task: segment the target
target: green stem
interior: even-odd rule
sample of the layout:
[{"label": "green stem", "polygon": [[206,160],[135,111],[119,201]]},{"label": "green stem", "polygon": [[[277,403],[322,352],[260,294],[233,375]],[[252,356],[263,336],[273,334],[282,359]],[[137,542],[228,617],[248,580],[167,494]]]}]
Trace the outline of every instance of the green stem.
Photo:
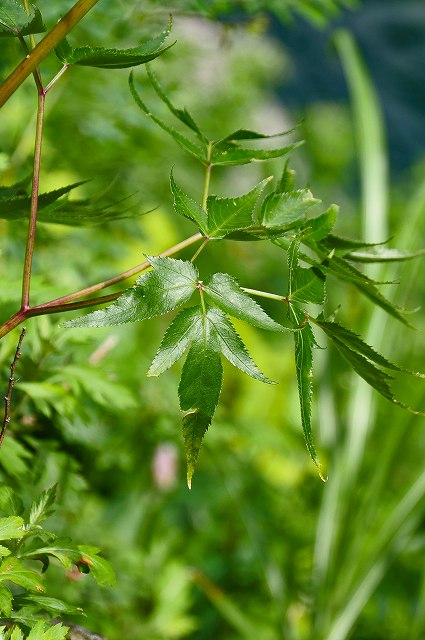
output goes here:
[{"label": "green stem", "polygon": [[204,185],[202,200],[202,207],[205,211],[207,208],[207,202],[209,191],[210,182],[212,166],[211,161],[212,147],[212,143],[208,143],[207,152],[207,162],[205,174]]},{"label": "green stem", "polygon": [[41,151],[44,117],[45,93],[39,90],[35,145],[33,169],[33,175],[30,216],[25,257],[23,276],[21,306],[24,311],[29,308],[30,286],[32,263],[34,250],[38,205],[39,183],[40,171]]},{"label": "green stem", "polygon": [[286,304],[289,304],[289,301],[287,297],[276,294],[271,293],[252,289],[248,288],[241,287],[242,290],[247,293],[251,295],[253,295],[278,301],[283,302]]},{"label": "green stem", "polygon": [[205,247],[207,243],[208,243],[210,239],[209,238],[205,238],[204,241],[196,251],[192,258],[191,257],[191,262],[193,263]]},{"label": "green stem", "polygon": [[25,78],[33,72],[41,62],[75,26],[85,15],[100,0],[79,0],[70,10],[37,45],[16,68],[0,86],[0,107],[4,105],[17,88],[21,85]]}]

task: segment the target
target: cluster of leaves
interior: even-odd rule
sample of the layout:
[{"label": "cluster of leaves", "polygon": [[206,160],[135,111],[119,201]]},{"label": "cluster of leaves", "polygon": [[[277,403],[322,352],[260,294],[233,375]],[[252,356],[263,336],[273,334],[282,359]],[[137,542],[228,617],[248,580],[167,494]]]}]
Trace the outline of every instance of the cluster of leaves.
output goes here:
[{"label": "cluster of leaves", "polygon": [[[311,314],[310,305],[324,306],[326,277],[331,275],[350,283],[389,314],[407,324],[403,310],[392,304],[378,289],[378,283],[367,276],[353,264],[364,261],[408,259],[417,255],[382,250],[377,253],[375,246],[339,237],[332,233],[337,217],[337,207],[333,206],[316,217],[309,217],[311,209],[320,203],[307,188],[295,189],[293,172],[285,166],[282,177],[270,192],[271,178],[262,181],[247,193],[239,197],[223,198],[205,193],[203,203],[196,202],[178,186],[172,173],[171,183],[175,212],[196,223],[205,243],[224,239],[243,241],[268,240],[287,252],[289,285],[286,295],[251,292],[276,299],[287,304],[289,328],[270,318],[229,273],[215,273],[204,283],[192,261],[148,257],[153,271],[143,275],[111,306],[64,324],[69,327],[98,327],[143,320],[168,313],[187,302],[195,291],[200,295],[200,304],[182,310],[171,322],[147,375],[156,376],[164,372],[188,349],[179,387],[180,406],[183,412],[183,431],[188,467],[188,482],[190,486],[202,439],[211,421],[218,402],[222,381],[221,353],[234,365],[252,377],[263,382],[270,382],[253,362],[226,314],[261,328],[274,331],[290,331],[294,333],[296,366],[303,431],[309,453],[320,471],[320,463],[312,440],[311,417],[313,348],[318,347],[312,325],[321,329],[334,344],[355,371],[388,400],[408,408],[396,399],[389,385],[390,376],[382,369],[403,370],[376,352],[353,332],[333,320],[326,320],[322,310],[316,318]],[[292,144],[272,149],[249,148],[245,143],[275,137],[244,129],[240,129],[216,141],[210,140],[187,110],[175,107],[148,66],[148,76],[155,92],[176,119],[185,125],[193,137],[188,137],[152,113],[137,93],[132,74],[130,78],[131,93],[140,109],[174,139],[177,144],[205,166],[208,181],[213,166],[238,165],[284,156],[298,145]],[[301,263],[310,265],[307,269]]]},{"label": "cluster of leaves", "polygon": [[[60,600],[44,595],[43,574],[48,570],[51,559],[57,562],[70,572],[75,566],[81,573],[91,573],[98,584],[103,586],[114,583],[114,575],[109,562],[99,556],[99,550],[93,547],[75,544],[69,539],[60,538],[43,528],[41,523],[53,513],[52,507],[57,493],[55,487],[43,492],[39,499],[33,503],[27,515],[20,497],[9,487],[3,485],[0,490],[0,511],[4,514],[0,519],[0,552],[2,560],[0,567],[0,612],[9,629],[4,637],[8,640],[21,640],[23,636],[20,627],[31,630],[28,638],[32,640],[60,640],[65,637],[68,629],[59,624],[52,627],[48,622],[59,616],[67,616],[81,615],[83,611]],[[41,571],[34,567],[34,563],[41,563]]]}]

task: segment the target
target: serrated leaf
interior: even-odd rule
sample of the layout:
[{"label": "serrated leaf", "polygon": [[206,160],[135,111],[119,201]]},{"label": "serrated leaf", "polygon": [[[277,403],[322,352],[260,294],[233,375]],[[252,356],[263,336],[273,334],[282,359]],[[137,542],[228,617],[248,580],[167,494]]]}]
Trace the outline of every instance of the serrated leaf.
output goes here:
[{"label": "serrated leaf", "polygon": [[34,502],[31,507],[29,521],[30,527],[38,526],[41,522],[48,518],[53,512],[52,507],[55,501],[57,485],[55,485],[45,491],[43,491],[38,501]]},{"label": "serrated leaf", "polygon": [[27,568],[15,557],[10,557],[2,561],[0,568],[0,581],[9,581],[26,589],[38,592],[43,592],[44,588],[41,584],[40,579],[40,575],[34,571]]},{"label": "serrated leaf", "polygon": [[304,232],[303,241],[309,242],[311,241],[316,242],[321,240],[330,234],[330,232],[334,226],[338,215],[339,207],[336,205],[332,205],[329,209],[319,216],[308,220],[307,227]]},{"label": "serrated leaf", "polygon": [[0,486],[0,510],[9,515],[13,515],[18,516],[23,513],[24,507],[22,501],[12,488],[7,486]]},{"label": "serrated leaf", "polygon": [[78,548],[81,553],[81,562],[86,565],[98,585],[103,587],[108,586],[114,586],[116,580],[113,568],[110,562],[98,555],[99,551],[97,548],[85,545],[78,545]]},{"label": "serrated leaf", "polygon": [[262,205],[260,214],[259,223],[267,228],[282,231],[286,231],[303,225],[305,221],[307,211],[321,201],[313,197],[311,193],[307,188],[295,191],[269,194],[265,199]]},{"label": "serrated leaf", "polygon": [[111,305],[102,309],[63,324],[67,327],[95,327],[115,325],[131,322],[140,321],[165,314],[186,302],[191,296],[195,289],[199,273],[191,262],[168,258],[161,258],[147,257],[154,269],[138,278],[135,285],[127,290]]},{"label": "serrated leaf", "polygon": [[326,321],[319,319],[311,319],[332,339],[336,339],[352,350],[364,356],[371,361],[388,369],[401,372],[411,373],[414,375],[418,375],[392,362],[377,352],[370,346],[366,343],[355,333],[349,329],[338,323]]},{"label": "serrated leaf", "polygon": [[232,316],[263,329],[275,331],[283,331],[287,329],[269,317],[257,302],[241,289],[236,281],[230,274],[222,273],[215,273],[210,278],[206,284],[203,284],[203,290],[207,297],[217,306],[222,310]]},{"label": "serrated leaf", "polygon": [[205,316],[202,315],[202,333],[192,344],[184,363],[178,391],[181,409],[185,412],[183,419],[183,433],[187,462],[187,476],[188,486],[191,487],[191,482],[203,437],[210,424],[217,405],[222,383],[222,366],[217,338]]},{"label": "serrated leaf", "polygon": [[213,143],[216,148],[225,143],[241,140],[256,140],[269,139],[286,135],[293,132],[297,127],[291,129],[273,134],[265,134],[257,132],[252,130],[244,129],[239,129],[235,131],[223,138]]},{"label": "serrated leaf", "polygon": [[243,165],[256,161],[261,161],[281,157],[287,154],[302,144],[300,142],[276,149],[251,149],[243,148],[239,146],[230,144],[226,145],[222,145],[218,148],[214,147],[212,152],[211,165],[216,166]]},{"label": "serrated leaf", "polygon": [[127,68],[144,64],[158,57],[173,45],[161,48],[171,29],[171,19],[168,28],[159,35],[136,47],[127,49],[119,49],[87,46],[72,48],[65,38],[55,49],[56,55],[63,64],[95,67],[106,69],[116,69]]},{"label": "serrated leaf", "polygon": [[[0,219],[16,220],[27,219],[29,216],[31,201],[31,196],[20,193],[7,198],[0,199]],[[38,216],[41,221],[49,221],[49,219],[44,219],[43,210],[50,205],[57,201],[72,190],[87,182],[87,180],[74,183],[47,193],[40,194],[38,198],[38,208],[39,212]]]},{"label": "serrated leaf", "polygon": [[270,182],[271,178],[267,178],[258,184],[249,192],[237,198],[219,198],[216,196],[210,196],[207,201],[208,221],[208,227],[207,234],[209,238],[216,239],[220,239],[235,231],[248,228],[252,225],[252,219],[255,208],[267,184]]},{"label": "serrated leaf", "polygon": [[0,583],[0,612],[5,615],[1,617],[7,616],[5,617],[10,617],[12,610],[12,604],[13,596],[10,590],[4,583]]},{"label": "serrated leaf", "polygon": [[171,136],[181,148],[198,159],[204,164],[208,164],[208,161],[206,153],[206,149],[203,149],[172,127],[168,125],[150,111],[138,94],[134,85],[133,73],[130,73],[129,84],[131,93],[138,107],[161,128]]},{"label": "serrated leaf", "polygon": [[299,238],[290,245],[288,252],[289,272],[290,272],[289,285],[290,285],[288,297],[291,301],[299,301],[297,302],[323,304],[325,295],[325,277],[321,271],[315,267],[308,269],[302,268],[298,265],[299,245]]},{"label": "serrated leaf", "polygon": [[8,516],[10,517],[0,518],[0,540],[18,539],[24,536],[25,532],[23,528],[24,524],[24,520],[18,516]]},{"label": "serrated leaf", "polygon": [[208,144],[209,142],[207,138],[203,133],[200,128],[186,108],[182,109],[177,108],[173,105],[161,86],[152,70],[149,64],[146,66],[148,77],[152,86],[159,97],[169,109],[172,114],[195,133],[203,143]]},{"label": "serrated leaf", "polygon": [[17,605],[21,604],[25,605],[27,603],[37,605],[40,609],[54,614],[58,616],[67,615],[84,615],[83,609],[68,604],[59,599],[33,594],[27,594],[23,597],[17,599]]},{"label": "serrated leaf", "polygon": [[57,624],[52,626],[42,621],[38,621],[35,626],[31,629],[30,633],[27,638],[27,640],[65,640],[70,627],[65,627],[61,624]]},{"label": "serrated leaf", "polygon": [[40,33],[46,30],[40,11],[35,5],[29,3],[29,16],[25,10],[22,3],[18,0],[2,0],[2,6],[0,6],[0,37],[21,37],[27,35]]},{"label": "serrated leaf", "polygon": [[345,254],[346,259],[353,261],[367,263],[404,261],[410,260],[425,255],[425,249],[414,251],[405,251],[394,249],[376,249],[369,251],[356,251]]},{"label": "serrated leaf", "polygon": [[174,208],[177,213],[195,222],[203,233],[207,235],[208,223],[208,214],[200,205],[182,191],[175,182],[173,177],[173,173],[171,173],[170,181],[171,189],[174,199]]},{"label": "serrated leaf", "polygon": [[304,326],[294,333],[295,347],[295,361],[302,427],[307,448],[313,461],[317,467],[321,478],[323,479],[321,464],[316,451],[312,435],[311,419],[311,415],[313,388],[313,357],[312,353],[315,342],[314,336],[310,325],[305,318],[305,313],[291,305],[289,311],[290,317],[296,327]]},{"label": "serrated leaf", "polygon": [[269,380],[259,369],[249,354],[243,342],[237,333],[232,324],[223,312],[216,308],[212,307],[207,310],[207,320],[213,326],[221,352],[229,362],[251,377],[262,382],[274,385],[273,381]]},{"label": "serrated leaf", "polygon": [[377,243],[368,243],[364,241],[346,238],[332,234],[329,234],[321,240],[321,244],[326,248],[328,252],[332,250],[336,253],[344,255],[349,252],[359,249],[373,248],[379,246],[384,245],[389,241],[387,240]]},{"label": "serrated leaf", "polygon": [[158,376],[174,364],[181,356],[195,338],[200,336],[202,329],[202,316],[199,306],[185,309],[178,314],[168,328],[147,374],[149,376]]}]

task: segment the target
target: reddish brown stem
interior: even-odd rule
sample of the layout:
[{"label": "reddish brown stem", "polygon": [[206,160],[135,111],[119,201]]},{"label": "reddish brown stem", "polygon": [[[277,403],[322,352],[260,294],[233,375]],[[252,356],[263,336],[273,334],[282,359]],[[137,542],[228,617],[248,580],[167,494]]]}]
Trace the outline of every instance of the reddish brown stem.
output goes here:
[{"label": "reddish brown stem", "polygon": [[21,346],[26,332],[26,328],[23,328],[20,335],[14,358],[10,367],[10,374],[7,392],[5,398],[5,407],[4,418],[2,428],[0,434],[0,448],[7,432],[7,429],[10,423],[10,413],[12,390],[14,386],[15,382],[15,371],[17,363],[21,355]]}]

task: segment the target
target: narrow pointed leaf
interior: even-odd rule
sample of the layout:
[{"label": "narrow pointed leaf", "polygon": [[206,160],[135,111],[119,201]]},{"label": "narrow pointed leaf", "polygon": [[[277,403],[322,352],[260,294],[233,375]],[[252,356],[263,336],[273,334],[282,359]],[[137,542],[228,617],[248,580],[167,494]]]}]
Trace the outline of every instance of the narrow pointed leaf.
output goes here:
[{"label": "narrow pointed leaf", "polygon": [[285,231],[297,227],[302,226],[305,221],[307,211],[321,201],[314,198],[308,189],[302,189],[302,190],[280,193],[269,194],[265,199],[261,208],[259,223],[265,227]]},{"label": "narrow pointed leaf", "polygon": [[244,129],[239,129],[235,131],[223,138],[215,142],[214,145],[217,148],[224,143],[236,141],[241,140],[256,140],[269,139],[286,135],[293,132],[297,127],[291,129],[273,134],[265,134],[257,132],[252,130]]},{"label": "narrow pointed leaf", "polygon": [[167,258],[147,257],[154,269],[138,278],[135,285],[127,290],[110,306],[68,322],[64,323],[64,327],[94,327],[116,325],[143,320],[162,315],[185,303],[191,296],[194,291],[198,276],[198,272],[191,262]]},{"label": "narrow pointed leaf", "polygon": [[171,20],[169,27],[157,36],[136,47],[122,50],[118,49],[99,47],[92,47],[88,46],[72,48],[66,39],[59,44],[55,51],[57,56],[61,62],[65,64],[95,67],[107,69],[113,69],[128,68],[149,62],[160,55],[173,45],[161,48],[171,29]]},{"label": "narrow pointed leaf", "polygon": [[32,504],[30,512],[29,523],[31,527],[36,526],[49,517],[53,512],[52,507],[55,501],[56,497],[56,492],[57,486],[55,485],[45,491],[43,491],[40,497],[37,501]]},{"label": "narrow pointed leaf", "polygon": [[335,253],[344,255],[348,252],[354,251],[360,249],[372,248],[386,244],[388,240],[377,243],[370,243],[360,240],[355,240],[338,236],[336,235],[330,234],[322,239],[321,243],[328,251],[334,249]]},{"label": "narrow pointed leaf", "polygon": [[207,217],[207,212],[196,202],[182,191],[175,182],[171,172],[170,184],[171,182],[171,189],[174,199],[174,208],[177,213],[195,222],[203,233],[206,234],[208,226]]},{"label": "narrow pointed leaf", "polygon": [[183,432],[187,462],[187,479],[190,488],[192,478],[203,437],[210,424],[217,405],[222,383],[222,367],[217,338],[214,333],[211,326],[203,315],[202,320],[203,324],[202,333],[199,339],[193,342],[184,364],[178,391],[181,409],[185,412],[183,419]]},{"label": "narrow pointed leaf", "polygon": [[182,310],[173,321],[166,332],[156,355],[147,374],[149,376],[159,376],[176,362],[182,355],[194,339],[199,339],[202,332],[202,317],[201,308],[198,306]]},{"label": "narrow pointed leaf", "polygon": [[259,369],[249,354],[243,342],[231,323],[224,313],[217,308],[211,307],[207,313],[207,320],[214,327],[214,331],[217,337],[220,349],[225,358],[232,364],[251,377],[262,382],[274,385],[273,381],[269,380]]},{"label": "narrow pointed leaf", "polygon": [[[30,212],[31,196],[22,193],[5,199],[0,198],[0,218],[12,220],[28,219]],[[42,210],[58,200],[63,196],[79,186],[86,183],[88,181],[81,181],[47,193],[40,194],[38,200],[39,218],[43,220],[43,214]]]},{"label": "narrow pointed leaf", "polygon": [[235,231],[250,227],[252,223],[253,214],[258,201],[267,184],[269,183],[271,178],[268,178],[259,183],[249,192],[244,195],[237,198],[219,198],[216,196],[210,196],[207,201],[208,221],[208,235],[210,238],[219,239]]},{"label": "narrow pointed leaf", "polygon": [[312,353],[315,342],[314,336],[309,322],[305,324],[305,313],[290,305],[290,316],[295,326],[301,326],[304,322],[304,327],[294,333],[295,347],[295,360],[302,427],[307,448],[313,461],[317,467],[321,478],[323,479],[320,461],[316,451],[312,435],[311,416],[313,388],[313,357]]},{"label": "narrow pointed leaf", "polygon": [[146,68],[149,79],[156,93],[168,108],[173,115],[194,132],[195,132],[202,142],[208,144],[208,140],[199,127],[192,116],[187,110],[186,108],[182,109],[177,108],[173,105],[161,86],[152,70],[150,65],[148,64]]},{"label": "narrow pointed leaf", "polygon": [[248,149],[229,144],[223,151],[221,148],[214,148],[211,161],[212,165],[220,166],[239,165],[247,164],[254,161],[262,161],[280,157],[287,154],[299,146],[300,146],[300,143],[296,143],[276,149]]},{"label": "narrow pointed leaf", "polygon": [[331,205],[331,207],[325,212],[319,216],[308,220],[307,227],[304,233],[303,242],[306,238],[306,242],[316,242],[321,240],[330,234],[331,231],[335,224],[339,209],[338,205]]},{"label": "narrow pointed leaf", "polygon": [[283,326],[271,319],[256,301],[241,289],[236,281],[230,274],[222,273],[215,273],[203,287],[204,292],[209,299],[225,313],[263,329],[275,331],[282,331],[287,330]]},{"label": "narrow pointed leaf", "polygon": [[29,16],[25,10],[22,3],[18,0],[2,0],[0,8],[0,37],[21,37],[27,35],[40,33],[46,30],[40,11],[35,5],[29,3]]},{"label": "narrow pointed leaf", "polygon": [[172,127],[168,125],[150,111],[140,97],[135,88],[134,83],[133,75],[131,72],[129,79],[129,84],[131,93],[138,107],[161,128],[171,136],[181,148],[205,164],[209,163],[206,156],[206,150],[201,148],[196,144]]},{"label": "narrow pointed leaf", "polygon": [[403,251],[395,249],[375,249],[375,251],[357,251],[348,253],[344,256],[349,260],[359,262],[370,263],[383,262],[406,261],[425,255],[425,249],[421,249],[416,251]]}]

